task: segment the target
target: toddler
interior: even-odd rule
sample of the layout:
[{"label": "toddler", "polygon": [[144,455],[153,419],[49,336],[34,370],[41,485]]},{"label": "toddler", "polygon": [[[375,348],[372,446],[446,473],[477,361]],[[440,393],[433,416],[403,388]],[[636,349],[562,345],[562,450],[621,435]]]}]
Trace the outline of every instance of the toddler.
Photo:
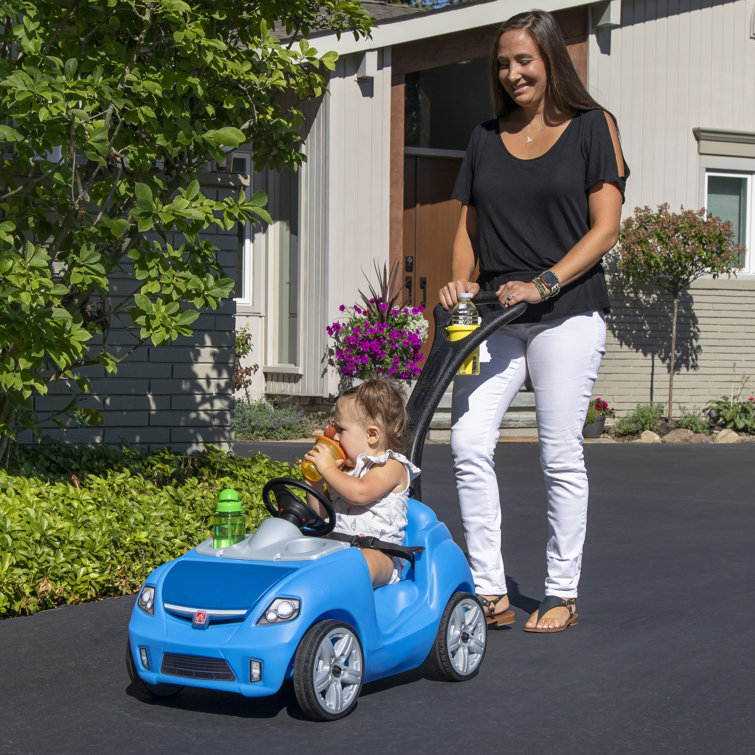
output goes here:
[{"label": "toddler", "polygon": [[[403,543],[407,520],[407,508],[410,483],[421,471],[403,455],[410,437],[407,415],[402,396],[396,385],[388,378],[374,377],[343,393],[337,400],[332,423],[335,431],[332,437],[342,449],[347,459],[336,461],[322,445],[315,445],[303,458],[315,464],[323,480],[311,484],[326,493],[333,503],[337,516],[335,532],[360,536],[372,536],[384,542],[399,545]],[[381,551],[369,548],[360,548],[368,567],[374,587],[398,581],[403,564],[401,558],[392,558]],[[322,508],[311,495],[309,503],[323,516]]]}]

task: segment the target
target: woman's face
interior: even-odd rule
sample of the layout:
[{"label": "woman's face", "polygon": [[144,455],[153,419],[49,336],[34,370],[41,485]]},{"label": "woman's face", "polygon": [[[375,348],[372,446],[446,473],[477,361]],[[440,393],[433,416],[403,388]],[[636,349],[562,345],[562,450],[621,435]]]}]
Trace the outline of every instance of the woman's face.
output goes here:
[{"label": "woman's face", "polygon": [[539,110],[544,106],[547,78],[545,62],[533,38],[524,29],[511,29],[501,35],[498,45],[498,78],[502,86],[517,105],[525,109]]}]

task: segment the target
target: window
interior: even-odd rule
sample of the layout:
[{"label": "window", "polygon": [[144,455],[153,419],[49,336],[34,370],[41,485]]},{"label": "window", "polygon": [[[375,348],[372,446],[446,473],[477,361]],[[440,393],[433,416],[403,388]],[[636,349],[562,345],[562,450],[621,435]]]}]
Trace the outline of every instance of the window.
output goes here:
[{"label": "window", "polygon": [[[238,223],[236,227],[238,248],[236,268],[236,294],[235,301],[241,305],[253,305],[253,226],[248,222],[243,224]],[[251,194],[252,163],[250,154],[241,152],[234,152],[229,154],[227,162],[224,166],[218,165],[217,169],[225,173],[235,174],[245,179],[247,195]]]},{"label": "window", "polygon": [[736,241],[746,248],[740,267],[740,273],[755,274],[755,132],[736,131],[703,127],[697,127],[692,130],[698,144],[699,164],[701,179],[699,184],[702,202],[709,213],[732,223]]},{"label": "window", "polygon": [[706,174],[706,188],[705,207],[710,214],[731,222],[734,230],[734,240],[746,248],[745,254],[740,263],[742,273],[755,273],[755,235],[753,218],[755,217],[755,173],[737,172],[729,172],[709,170]]},{"label": "window", "polygon": [[273,224],[269,232],[271,275],[271,293],[273,297],[275,316],[271,323],[272,329],[269,353],[272,365],[295,367],[299,364],[299,333],[300,263],[299,230],[299,173],[284,168],[276,177],[275,201],[271,205]]}]

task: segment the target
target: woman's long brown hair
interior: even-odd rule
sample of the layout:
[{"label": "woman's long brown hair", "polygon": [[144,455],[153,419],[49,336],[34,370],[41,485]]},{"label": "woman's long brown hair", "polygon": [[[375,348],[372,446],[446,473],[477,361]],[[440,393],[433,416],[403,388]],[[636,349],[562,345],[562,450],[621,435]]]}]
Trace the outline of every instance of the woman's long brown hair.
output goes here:
[{"label": "woman's long brown hair", "polygon": [[547,75],[545,100],[547,110],[545,116],[572,115],[576,112],[602,108],[587,91],[578,74],[569,55],[563,35],[554,17],[549,13],[539,10],[534,10],[515,15],[503,23],[496,36],[491,53],[491,87],[495,114],[499,119],[518,107],[501,85],[498,76],[498,47],[501,36],[507,31],[515,29],[523,29],[531,36],[544,60]]}]

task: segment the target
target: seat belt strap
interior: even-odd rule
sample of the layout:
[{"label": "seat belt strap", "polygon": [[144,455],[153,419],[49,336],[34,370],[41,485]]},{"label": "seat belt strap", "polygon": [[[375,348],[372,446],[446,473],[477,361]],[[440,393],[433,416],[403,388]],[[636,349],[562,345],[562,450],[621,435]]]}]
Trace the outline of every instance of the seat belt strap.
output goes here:
[{"label": "seat belt strap", "polygon": [[406,546],[383,541],[373,536],[367,536],[351,535],[344,533],[332,532],[324,537],[326,538],[349,543],[352,547],[369,548],[380,551],[390,556],[408,559],[413,568],[415,563],[415,555],[423,552],[425,547],[417,546]]}]

